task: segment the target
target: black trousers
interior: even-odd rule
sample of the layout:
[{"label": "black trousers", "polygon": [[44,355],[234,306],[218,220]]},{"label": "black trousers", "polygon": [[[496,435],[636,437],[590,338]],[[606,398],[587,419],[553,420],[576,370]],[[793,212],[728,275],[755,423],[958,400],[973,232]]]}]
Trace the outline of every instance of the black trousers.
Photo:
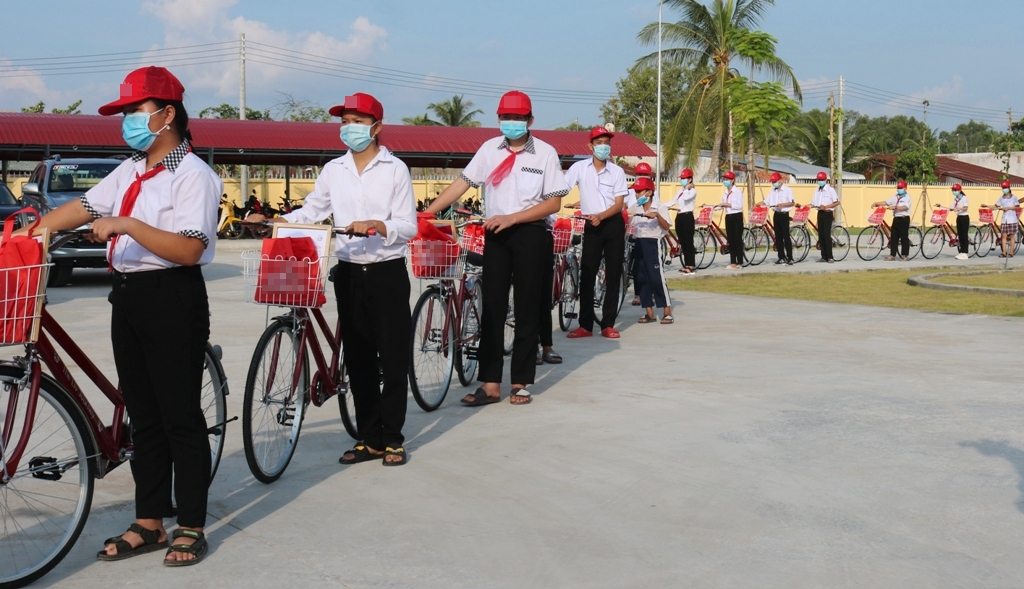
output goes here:
[{"label": "black trousers", "polygon": [[742,266],[744,263],[744,245],[742,240],[743,228],[743,213],[732,213],[725,216],[726,234],[729,246],[730,258],[730,263],[736,265]]},{"label": "black trousers", "polygon": [[693,239],[695,228],[694,212],[678,213],[675,219],[676,234],[679,241],[683,256],[683,266],[690,268],[695,268],[695,251]]},{"label": "black trousers", "polygon": [[908,258],[910,246],[909,238],[910,216],[902,216],[893,218],[890,246],[890,255],[896,257],[899,245],[900,256]]},{"label": "black trousers", "polygon": [[551,231],[546,231],[546,247],[552,251],[552,263],[547,266],[547,270],[544,276],[544,282],[542,294],[540,299],[541,305],[538,328],[540,345],[546,347],[553,347],[553,337],[552,333],[553,329],[552,310],[557,301],[554,297],[553,290],[554,267],[553,246],[553,235]]},{"label": "black trousers", "polygon": [[185,528],[205,526],[211,459],[207,427],[201,405],[205,347],[209,338],[209,307],[204,278],[199,265],[152,271],[113,275],[111,335],[114,358],[121,390],[131,422],[135,456],[130,464],[136,487],[136,517],[140,519],[160,519],[173,516],[172,489],[177,502],[177,523]]},{"label": "black trousers", "polygon": [[665,307],[669,306],[668,292],[663,273],[662,262],[661,240],[652,238],[640,238],[635,241],[634,250],[636,257],[636,280],[638,287],[642,307]]},{"label": "black trousers", "polygon": [[831,233],[834,217],[834,213],[830,211],[819,210],[817,214],[817,222],[819,238],[819,245],[821,254],[821,258],[827,261],[833,259],[832,248]]},{"label": "black trousers", "polygon": [[969,215],[957,215],[956,220],[956,226],[958,238],[958,253],[969,253],[969,235],[970,219]]},{"label": "black trousers", "polygon": [[594,310],[594,294],[596,278],[602,259],[605,263],[606,286],[600,328],[614,327],[618,310],[624,260],[625,240],[625,225],[621,215],[617,215],[604,220],[596,227],[587,222],[584,230],[583,249],[581,256],[580,327],[588,331],[593,331],[596,318]]},{"label": "black trousers", "polygon": [[773,222],[775,230],[776,242],[776,247],[778,255],[778,259],[784,261],[793,261],[792,248],[792,244],[790,232],[790,215],[786,212],[775,211],[773,215]]},{"label": "black trousers", "polygon": [[543,296],[550,297],[550,284],[546,295],[544,291],[545,276],[553,264],[553,254],[546,227],[536,224],[520,224],[497,233],[486,231],[483,267],[483,306],[479,353],[479,382],[502,382],[503,365],[504,329],[507,312],[510,287],[514,287],[513,301],[515,322],[515,332],[510,370],[511,384],[534,384],[536,371],[536,346],[539,340],[540,308],[539,302]]},{"label": "black trousers", "polygon": [[359,437],[367,445],[376,450],[401,447],[405,440],[402,431],[406,417],[411,334],[410,285],[404,258],[366,265],[338,262],[334,284],[344,348],[344,362],[349,375]]}]

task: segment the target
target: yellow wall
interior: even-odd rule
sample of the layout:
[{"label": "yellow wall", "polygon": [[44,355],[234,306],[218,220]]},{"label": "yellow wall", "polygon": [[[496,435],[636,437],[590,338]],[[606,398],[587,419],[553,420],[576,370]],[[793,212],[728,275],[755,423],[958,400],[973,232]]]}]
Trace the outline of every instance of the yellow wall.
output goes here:
[{"label": "yellow wall", "polygon": [[[846,184],[843,191],[843,202],[844,220],[847,225],[858,227],[865,226],[872,202],[888,199],[895,194],[895,187],[891,185],[865,184]],[[276,208],[285,192],[285,179],[250,179],[249,184],[250,191],[254,189],[261,200],[267,200]],[[992,205],[1001,195],[1000,187],[966,187],[973,219],[977,220],[977,209],[981,203]],[[451,180],[414,180],[413,187],[417,200],[435,196],[449,184]],[[719,183],[697,183],[697,205],[704,203],[713,204],[720,202],[723,189]],[[299,202],[313,189],[314,179],[293,179],[290,184],[292,199]],[[949,186],[934,186],[928,189],[929,203],[948,206],[952,200]],[[802,204],[809,204],[817,185],[809,184],[792,184],[792,188],[798,202]],[[921,185],[911,185],[907,191],[914,197],[913,219],[916,224],[921,224]],[[237,179],[224,179],[225,191],[235,202],[239,202],[239,184]],[[678,183],[662,183],[661,196],[663,201],[670,201],[681,187]],[[21,195],[21,186],[25,183],[26,177],[10,178],[8,185],[16,197]],[[761,200],[771,189],[770,184],[759,184],[755,191],[756,200]],[[566,204],[579,201],[578,190],[574,188],[562,201]],[[465,198],[479,198],[479,191],[471,190]]]}]

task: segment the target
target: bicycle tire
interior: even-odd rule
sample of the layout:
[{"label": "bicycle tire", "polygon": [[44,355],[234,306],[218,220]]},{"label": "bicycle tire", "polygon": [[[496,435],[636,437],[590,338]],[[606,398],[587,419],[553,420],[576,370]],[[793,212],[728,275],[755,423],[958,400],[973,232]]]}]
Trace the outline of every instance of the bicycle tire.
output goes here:
[{"label": "bicycle tire", "polygon": [[886,239],[884,234],[878,226],[874,226],[864,230],[858,235],[856,246],[857,253],[860,258],[865,261],[871,261],[877,258],[886,246]]},{"label": "bicycle tire", "polygon": [[935,258],[940,254],[947,239],[946,235],[942,228],[938,226],[932,226],[925,231],[921,243],[921,255],[926,259],[930,260]]},{"label": "bicycle tire", "polygon": [[978,228],[979,232],[978,244],[977,249],[974,255],[980,258],[986,257],[996,246],[995,235],[990,225],[987,224]]},{"label": "bicycle tire", "polygon": [[792,244],[793,262],[803,262],[809,254],[810,246],[810,236],[808,231],[803,226],[793,226],[790,231],[790,236]]},{"label": "bicycle tire", "polygon": [[207,425],[211,455],[211,472],[209,481],[211,485],[217,472],[222,455],[227,426],[227,416],[226,395],[229,394],[227,382],[220,360],[219,347],[215,347],[208,343],[205,350],[204,367],[205,374],[201,392],[200,402]]},{"label": "bicycle tire", "polygon": [[509,297],[507,311],[504,325],[503,340],[503,354],[508,357],[512,354],[515,335],[515,328],[514,287],[510,285],[509,290]]},{"label": "bicycle tire", "polygon": [[750,228],[744,228],[741,236],[742,250],[743,267],[748,267],[754,265],[754,259],[753,252],[755,245],[755,238],[753,232]]},{"label": "bicycle tire", "polygon": [[920,228],[915,226],[911,226],[908,231],[909,249],[908,260],[912,260],[916,258],[918,254],[922,253],[923,243],[923,234]]},{"label": "bicycle tire", "polygon": [[773,241],[762,227],[756,227],[751,230],[753,238],[752,265],[757,266],[766,261],[768,255],[772,248]]},{"label": "bicycle tire", "polygon": [[344,362],[344,345],[343,342],[339,355],[339,364],[337,372],[336,383],[338,387],[338,398],[340,417],[347,434],[355,440],[359,441],[360,439],[357,423],[357,417],[355,413],[355,404],[351,397],[352,393],[345,363]]},{"label": "bicycle tire", "polygon": [[970,225],[968,229],[968,256],[973,257],[977,256],[981,243],[981,231],[976,225]]},{"label": "bicycle tire", "polygon": [[468,358],[468,348],[479,348],[480,338],[480,331],[483,305],[482,294],[482,282],[479,277],[476,277],[470,290],[464,300],[462,308],[459,344],[456,354],[456,369],[460,384],[464,387],[470,386],[474,380],[478,366],[478,360]]},{"label": "bicycle tire", "polygon": [[434,411],[440,406],[450,388],[455,356],[455,341],[454,322],[447,312],[447,303],[438,288],[427,288],[419,298],[415,306],[412,318],[412,336],[410,340],[410,389],[417,404],[426,412]]},{"label": "bicycle tire", "polygon": [[[89,457],[95,454],[93,438],[79,407],[61,386],[45,375],[41,380],[33,428],[19,468],[11,479],[1,486],[0,501],[0,587],[8,588],[21,587],[37,580],[51,570],[67,555],[80,535],[90,512],[95,482],[95,464]],[[28,398],[28,389],[22,387],[24,371],[18,366],[0,366],[0,415],[7,415],[11,399],[16,403],[11,414],[15,417],[13,431],[0,433],[11,435],[10,439],[17,440],[24,422],[24,413]],[[30,466],[30,460],[45,458],[48,467]],[[38,474],[58,475],[59,481],[42,477]],[[4,465],[9,455],[7,449],[1,449]],[[59,466],[62,470],[56,473],[48,471]],[[72,477],[78,482],[77,487],[69,483]],[[51,515],[43,514],[44,510],[54,511]],[[23,537],[31,531],[31,538]]]},{"label": "bicycle tire", "polygon": [[[703,268],[702,264],[704,260],[706,247],[706,236],[705,232],[698,230],[694,230],[692,239],[694,250],[694,268],[697,269]],[[681,261],[681,262],[685,268],[685,262]]]},{"label": "bicycle tire", "polygon": [[1018,232],[1017,232],[1013,255],[1017,255],[1020,249],[1022,240],[1024,240],[1024,230],[1018,226]]},{"label": "bicycle tire", "polygon": [[564,332],[570,331],[573,321],[577,318],[576,311],[579,299],[578,286],[576,276],[573,269],[574,262],[570,262],[563,272],[562,283],[562,290],[559,302],[559,323],[560,329]]},{"label": "bicycle tire", "polygon": [[[257,344],[249,367],[244,393],[242,423],[244,452],[249,469],[257,480],[266,484],[276,481],[283,473],[293,457],[308,404],[310,379],[308,361],[304,358],[294,395],[291,390],[298,356],[299,334],[293,332],[294,321],[290,319],[276,319],[267,327]],[[269,347],[271,354],[269,359],[264,355]],[[260,397],[256,398],[256,390],[260,390]],[[254,424],[260,429],[255,433]]]},{"label": "bicycle tire", "polygon": [[837,262],[842,261],[847,257],[851,248],[851,237],[849,232],[844,226],[833,226],[831,231],[832,247],[832,258]]}]

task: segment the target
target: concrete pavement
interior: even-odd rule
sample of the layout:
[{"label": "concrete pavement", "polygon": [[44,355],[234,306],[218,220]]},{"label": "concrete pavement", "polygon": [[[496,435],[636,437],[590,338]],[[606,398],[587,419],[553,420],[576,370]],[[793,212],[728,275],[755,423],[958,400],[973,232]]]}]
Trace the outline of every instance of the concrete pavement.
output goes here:
[{"label": "concrete pavement", "polygon": [[[517,408],[505,402],[480,409],[460,408],[457,382],[440,410],[426,415],[411,401],[406,430],[411,461],[403,468],[383,468],[376,462],[342,468],[336,458],[351,444],[332,405],[311,410],[290,468],[278,482],[265,486],[250,477],[243,457],[240,422],[231,423],[222,464],[212,487],[208,531],[214,552],[194,569],[165,569],[157,553],[118,563],[98,563],[94,556],[103,539],[124,529],[133,516],[131,478],[125,467],[98,483],[91,518],[70,556],[36,586],[88,588],[125,586],[266,587],[624,588],[641,587],[1013,587],[1024,578],[1024,434],[1024,409],[1018,368],[1024,320],[707,294],[675,292],[675,326],[638,325],[639,310],[627,306],[621,317],[622,339],[554,340],[566,364],[540,369],[533,405]],[[206,273],[213,307],[213,340],[222,346],[230,386],[229,415],[240,415],[245,372],[266,316],[264,308],[242,303],[239,243],[224,243]],[[50,290],[51,310],[111,374],[106,278],[99,272],[76,275],[76,286]],[[860,261],[832,265],[804,263],[806,269],[853,269]],[[882,267],[947,265],[918,261]]]}]

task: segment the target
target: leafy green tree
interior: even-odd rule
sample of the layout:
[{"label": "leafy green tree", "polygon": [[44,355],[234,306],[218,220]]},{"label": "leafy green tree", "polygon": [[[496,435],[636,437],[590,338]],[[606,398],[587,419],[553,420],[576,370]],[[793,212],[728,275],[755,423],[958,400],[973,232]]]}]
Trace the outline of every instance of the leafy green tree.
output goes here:
[{"label": "leafy green tree", "polygon": [[419,126],[436,126],[440,124],[435,121],[431,120],[427,114],[410,117],[404,117],[402,120],[404,125]]},{"label": "leafy green tree", "polygon": [[45,113],[45,101],[40,101],[35,105],[27,107],[22,107],[21,110],[24,113],[29,113],[38,114]]},{"label": "leafy green tree", "polygon": [[853,127],[853,131],[859,138],[858,146],[864,154],[887,154],[898,153],[921,145],[923,140],[926,145],[933,145],[935,138],[934,131],[922,122],[913,117],[900,115],[893,117],[863,117],[857,120]]},{"label": "leafy green tree", "polygon": [[[81,114],[80,107],[83,101],[80,99],[71,104],[66,108],[62,109],[54,108],[50,111],[55,114]],[[34,105],[29,107],[22,107],[21,111],[25,113],[31,113],[40,114],[45,112],[45,101],[41,101]]]},{"label": "leafy green tree", "polygon": [[[731,99],[731,108],[736,128],[741,130],[741,138],[745,138],[748,144],[747,161],[748,170],[753,170],[756,164],[755,155],[755,144],[758,139],[766,140],[770,134],[779,134],[787,128],[789,121],[801,113],[799,103],[788,97],[785,90],[781,84],[768,82],[764,83],[752,82],[742,77],[736,77],[729,82],[728,87]],[[752,206],[754,201],[754,174],[748,174],[748,199]]]},{"label": "leafy green tree", "polygon": [[[199,113],[199,118],[235,119],[239,119],[239,108],[223,102],[221,105],[214,107],[209,107],[202,109]],[[261,111],[246,107],[246,116],[247,120],[272,120],[271,114],[269,109]]]},{"label": "leafy green tree", "polygon": [[[330,115],[328,111],[317,104],[305,99],[297,99],[291,93],[278,92],[283,97],[273,106],[279,120],[298,122],[326,122],[330,121]],[[247,108],[247,117],[249,112]]]},{"label": "leafy green tree", "polygon": [[441,102],[428,104],[427,109],[434,112],[437,118],[437,124],[445,126],[456,127],[479,127],[480,123],[474,120],[477,114],[483,114],[483,110],[477,109],[473,110],[474,103],[471,101],[464,100],[462,95],[456,95],[451,98]]},{"label": "leafy green tree", "polygon": [[917,146],[901,152],[895,161],[893,170],[894,176],[912,183],[934,183],[937,179],[937,163],[936,152],[926,147]]},{"label": "leafy green tree", "polygon": [[581,124],[577,121],[572,121],[574,122],[568,124],[568,125],[557,127],[553,130],[566,131],[588,131],[595,126],[589,126]]},{"label": "leafy green tree", "polygon": [[[634,136],[648,143],[655,143],[657,133],[657,66],[638,64],[629,69],[626,76],[616,82],[616,96],[601,107],[601,115],[605,123],[614,124],[617,130]],[[683,106],[685,96],[690,85],[693,70],[674,63],[664,63],[662,70],[662,122],[663,132]]]},{"label": "leafy green tree", "polygon": [[[732,65],[734,58],[743,63],[754,73],[763,73],[772,81],[777,81],[792,87],[795,97],[800,98],[799,84],[789,65],[774,53],[774,38],[754,29],[774,4],[774,0],[712,0],[710,7],[696,0],[663,0],[681,13],[680,21],[663,24],[662,40],[670,46],[662,51],[664,60],[680,65],[692,63],[702,75],[687,93],[683,106],[667,128],[664,149],[665,153],[674,156],[681,148],[686,150],[686,163],[692,168],[699,157],[699,151],[712,136],[712,173],[717,173],[728,125],[730,102],[729,82],[739,75]],[[641,42],[654,45],[658,40],[658,23],[651,23],[643,28],[638,37]],[[658,53],[652,53],[638,61],[643,64],[657,64]]]},{"label": "leafy green tree", "polygon": [[941,153],[968,153],[976,151],[994,151],[993,147],[1004,134],[997,131],[985,122],[977,122],[972,119],[967,123],[961,123],[952,131],[943,131],[939,133],[938,140]]}]

